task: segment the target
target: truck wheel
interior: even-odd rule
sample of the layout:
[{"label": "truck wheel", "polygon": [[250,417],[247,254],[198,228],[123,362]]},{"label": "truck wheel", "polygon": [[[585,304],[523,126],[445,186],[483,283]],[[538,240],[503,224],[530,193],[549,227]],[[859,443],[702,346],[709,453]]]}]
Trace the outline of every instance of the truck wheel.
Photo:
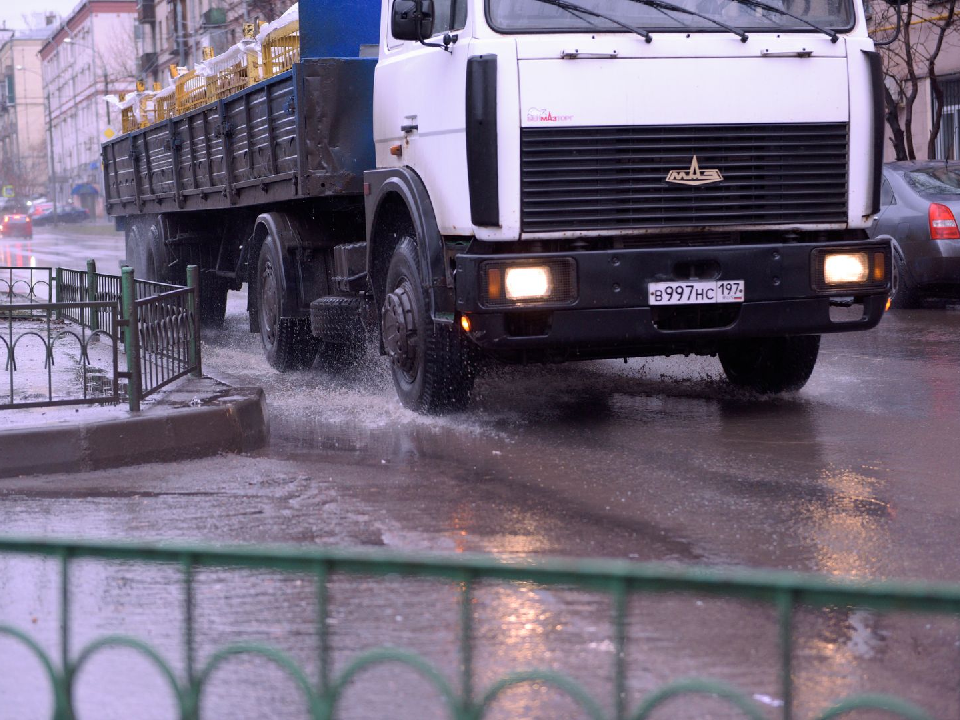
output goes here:
[{"label": "truck wheel", "polygon": [[149,217],[130,223],[127,228],[125,238],[126,260],[134,268],[135,276],[139,279],[156,282],[167,282],[161,278],[166,266],[166,248],[163,241],[161,221],[159,217]]},{"label": "truck wheel", "polygon": [[309,318],[283,316],[284,281],[282,263],[272,243],[266,242],[262,247],[258,261],[257,281],[259,322],[261,338],[268,363],[280,372],[308,367],[313,363],[317,352],[317,343],[311,334]]},{"label": "truck wheel", "polygon": [[908,309],[917,307],[919,299],[915,288],[911,282],[906,269],[906,263],[898,253],[894,251],[894,260],[891,284],[891,307],[899,309]]},{"label": "truck wheel", "polygon": [[718,355],[727,378],[733,385],[750,389],[765,394],[798,390],[803,387],[811,376],[817,360],[820,343],[820,335],[753,339],[732,342],[720,348]]},{"label": "truck wheel", "polygon": [[159,217],[151,223],[147,232],[147,240],[145,250],[145,266],[142,271],[145,279],[156,282],[171,283],[168,267],[168,254],[163,235],[162,221]]},{"label": "truck wheel", "polygon": [[399,398],[405,407],[421,413],[435,413],[466,407],[474,382],[474,369],[469,346],[455,326],[434,324],[429,316],[427,295],[420,279],[418,252],[414,238],[404,237],[397,246],[387,272],[385,301],[382,311],[381,332],[384,346],[391,360],[391,370]]}]

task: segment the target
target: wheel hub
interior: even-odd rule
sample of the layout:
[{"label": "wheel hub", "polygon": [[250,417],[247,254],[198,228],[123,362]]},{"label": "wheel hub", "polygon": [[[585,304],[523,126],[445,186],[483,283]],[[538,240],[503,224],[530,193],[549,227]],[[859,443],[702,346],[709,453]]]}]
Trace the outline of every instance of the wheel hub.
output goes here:
[{"label": "wheel hub", "polygon": [[418,357],[418,331],[414,309],[412,288],[408,282],[404,281],[386,297],[382,315],[383,340],[385,348],[395,365],[401,369],[408,378],[415,376]]},{"label": "wheel hub", "polygon": [[260,303],[261,317],[261,325],[268,344],[272,345],[276,340],[278,312],[278,295],[277,282],[271,265],[267,263],[261,278],[261,299]]}]

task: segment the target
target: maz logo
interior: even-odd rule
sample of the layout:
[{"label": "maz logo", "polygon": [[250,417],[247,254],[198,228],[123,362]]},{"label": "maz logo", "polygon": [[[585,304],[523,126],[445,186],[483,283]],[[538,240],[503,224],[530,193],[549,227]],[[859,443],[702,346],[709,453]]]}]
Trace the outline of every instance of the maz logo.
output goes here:
[{"label": "maz logo", "polygon": [[694,154],[690,168],[687,170],[670,170],[666,178],[666,182],[687,185],[702,185],[719,182],[723,180],[723,176],[718,169],[707,169],[701,170],[699,166],[697,156]]},{"label": "maz logo", "polygon": [[544,109],[530,108],[527,112],[527,122],[561,122],[573,120],[573,115],[554,115],[551,111]]}]

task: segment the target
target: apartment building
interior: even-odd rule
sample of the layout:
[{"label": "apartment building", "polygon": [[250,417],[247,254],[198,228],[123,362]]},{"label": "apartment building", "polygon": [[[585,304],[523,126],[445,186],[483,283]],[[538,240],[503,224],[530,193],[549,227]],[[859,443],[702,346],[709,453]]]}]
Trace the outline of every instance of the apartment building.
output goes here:
[{"label": "apartment building", "polygon": [[11,31],[4,31],[0,39],[0,185],[10,189],[17,198],[28,199],[46,193],[48,180],[47,125],[40,62],[38,52],[53,28],[49,26],[42,26],[34,29]]},{"label": "apartment building", "polygon": [[86,208],[93,216],[103,215],[100,145],[108,129],[119,130],[118,113],[104,102],[103,95],[134,91],[137,77],[136,50],[137,0],[82,0],[67,18],[56,27],[40,49],[44,93],[49,103],[52,144],[53,185],[58,204],[74,203]]}]

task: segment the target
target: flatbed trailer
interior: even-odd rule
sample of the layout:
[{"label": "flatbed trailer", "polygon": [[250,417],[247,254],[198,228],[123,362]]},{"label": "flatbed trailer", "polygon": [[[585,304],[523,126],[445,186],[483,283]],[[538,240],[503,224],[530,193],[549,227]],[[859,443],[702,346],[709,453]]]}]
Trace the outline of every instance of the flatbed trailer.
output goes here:
[{"label": "flatbed trailer", "polygon": [[337,195],[362,195],[364,171],[376,164],[371,125],[375,59],[305,59],[287,72],[261,82],[234,95],[188,113],[115,138],[103,145],[105,197],[109,213],[117,218],[153,213],[210,211]]}]

